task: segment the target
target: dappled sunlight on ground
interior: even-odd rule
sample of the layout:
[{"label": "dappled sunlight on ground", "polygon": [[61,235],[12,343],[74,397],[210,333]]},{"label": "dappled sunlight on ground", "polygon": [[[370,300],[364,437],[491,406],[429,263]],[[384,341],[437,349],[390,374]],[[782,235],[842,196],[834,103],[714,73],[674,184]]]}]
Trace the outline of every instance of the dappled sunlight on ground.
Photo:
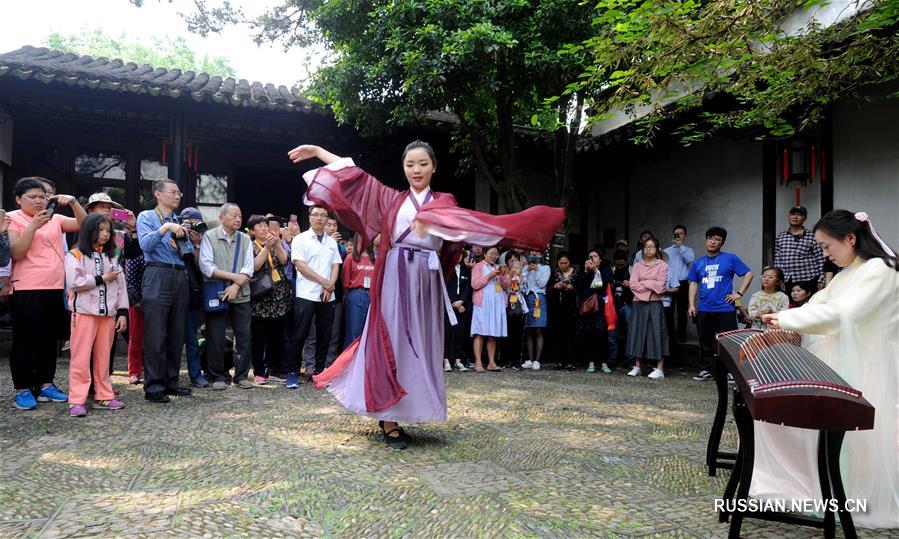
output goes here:
[{"label": "dappled sunlight on ground", "polygon": [[[611,375],[558,371],[447,374],[448,423],[406,426],[414,444],[404,452],[386,448],[375,421],[345,412],[328,394],[304,385],[293,391],[274,385],[222,391],[201,390],[161,406],[143,401],[141,387],[128,385],[123,372],[112,378],[127,408],[118,412],[90,409],[88,418],[70,419],[64,404],[42,404],[34,413],[13,410],[7,360],[0,360],[0,385],[4,402],[0,423],[0,537],[172,536],[329,537],[724,537],[728,526],[718,523],[712,501],[722,494],[728,473],[708,478],[703,467],[706,439],[716,400],[713,386],[672,371],[663,382],[629,378],[620,369]],[[815,531],[747,521],[743,528],[745,537],[820,536]],[[724,449],[735,450],[737,433],[730,422],[723,437]],[[899,534],[860,532],[864,535],[899,538]],[[66,380],[67,372],[61,360],[57,380]]]}]

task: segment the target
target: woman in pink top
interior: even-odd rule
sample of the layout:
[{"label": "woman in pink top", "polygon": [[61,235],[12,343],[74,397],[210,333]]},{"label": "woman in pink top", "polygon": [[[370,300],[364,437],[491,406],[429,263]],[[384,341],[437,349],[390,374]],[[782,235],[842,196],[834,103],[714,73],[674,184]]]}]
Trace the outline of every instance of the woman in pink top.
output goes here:
[{"label": "woman in pink top", "polygon": [[[9,213],[10,221],[9,231],[13,259],[11,280],[13,289],[10,305],[13,322],[13,342],[10,357],[10,366],[16,394],[14,400],[16,408],[26,410],[37,408],[37,402],[65,402],[68,397],[53,384],[56,366],[57,345],[63,326],[64,300],[63,291],[65,283],[63,233],[78,231],[86,212],[72,196],[62,195],[48,197],[43,178],[27,177],[19,180],[14,187],[14,194],[21,209]],[[75,219],[55,214],[55,208],[70,206],[75,214]]]},{"label": "woman in pink top", "polygon": [[485,250],[485,259],[472,268],[473,308],[473,318],[471,332],[474,343],[475,371],[483,373],[482,350],[485,339],[488,356],[488,371],[498,371],[502,370],[495,364],[496,338],[507,337],[507,322],[506,315],[507,295],[510,285],[510,279],[507,266],[498,264],[499,252],[495,246]]},{"label": "woman in pink top", "polygon": [[664,378],[664,356],[669,354],[669,343],[662,301],[662,296],[666,291],[668,279],[668,265],[661,259],[657,240],[650,238],[644,241],[642,251],[643,259],[634,264],[629,283],[634,298],[628,336],[626,353],[635,358],[635,366],[627,375],[638,377],[641,373],[641,363],[643,359],[658,360],[657,366],[648,377],[655,380]]}]

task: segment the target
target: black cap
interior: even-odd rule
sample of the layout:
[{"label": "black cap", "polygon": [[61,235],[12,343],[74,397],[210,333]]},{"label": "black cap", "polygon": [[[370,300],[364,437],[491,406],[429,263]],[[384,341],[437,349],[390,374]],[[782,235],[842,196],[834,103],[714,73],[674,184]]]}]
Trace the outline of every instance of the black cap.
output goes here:
[{"label": "black cap", "polygon": [[795,213],[799,213],[805,216],[807,216],[807,210],[805,207],[801,206],[795,206],[790,209],[789,213],[791,214]]}]

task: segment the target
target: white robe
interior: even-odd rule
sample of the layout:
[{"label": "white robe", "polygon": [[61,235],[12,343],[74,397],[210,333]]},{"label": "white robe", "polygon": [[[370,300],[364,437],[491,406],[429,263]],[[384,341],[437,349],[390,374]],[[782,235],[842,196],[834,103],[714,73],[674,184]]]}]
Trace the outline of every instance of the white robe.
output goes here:
[{"label": "white robe", "polygon": [[[780,327],[803,334],[803,346],[819,357],[862,394],[875,408],[874,430],[846,432],[841,453],[841,468],[847,499],[867,499],[867,512],[851,515],[858,526],[868,528],[899,528],[899,273],[879,259],[865,261],[857,259],[836,275],[827,288],[815,294],[804,307],[779,312]],[[755,422],[755,463],[750,495],[758,498],[787,500],[796,499],[817,499],[821,497],[817,469],[817,431]]]}]

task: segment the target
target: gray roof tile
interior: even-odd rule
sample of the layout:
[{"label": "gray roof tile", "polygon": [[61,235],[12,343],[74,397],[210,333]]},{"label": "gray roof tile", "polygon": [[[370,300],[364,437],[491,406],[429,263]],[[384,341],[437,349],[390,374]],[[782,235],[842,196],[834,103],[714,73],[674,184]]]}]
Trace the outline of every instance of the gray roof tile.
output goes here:
[{"label": "gray roof tile", "polygon": [[0,76],[9,75],[22,80],[33,79],[46,83],[57,82],[97,89],[179,98],[185,93],[198,102],[224,103],[231,106],[307,112],[326,112],[319,107],[300,95],[294,89],[256,82],[251,83],[244,79],[224,78],[203,73],[128,63],[118,59],[96,58],[31,46],[26,46],[17,50],[0,54]]}]

